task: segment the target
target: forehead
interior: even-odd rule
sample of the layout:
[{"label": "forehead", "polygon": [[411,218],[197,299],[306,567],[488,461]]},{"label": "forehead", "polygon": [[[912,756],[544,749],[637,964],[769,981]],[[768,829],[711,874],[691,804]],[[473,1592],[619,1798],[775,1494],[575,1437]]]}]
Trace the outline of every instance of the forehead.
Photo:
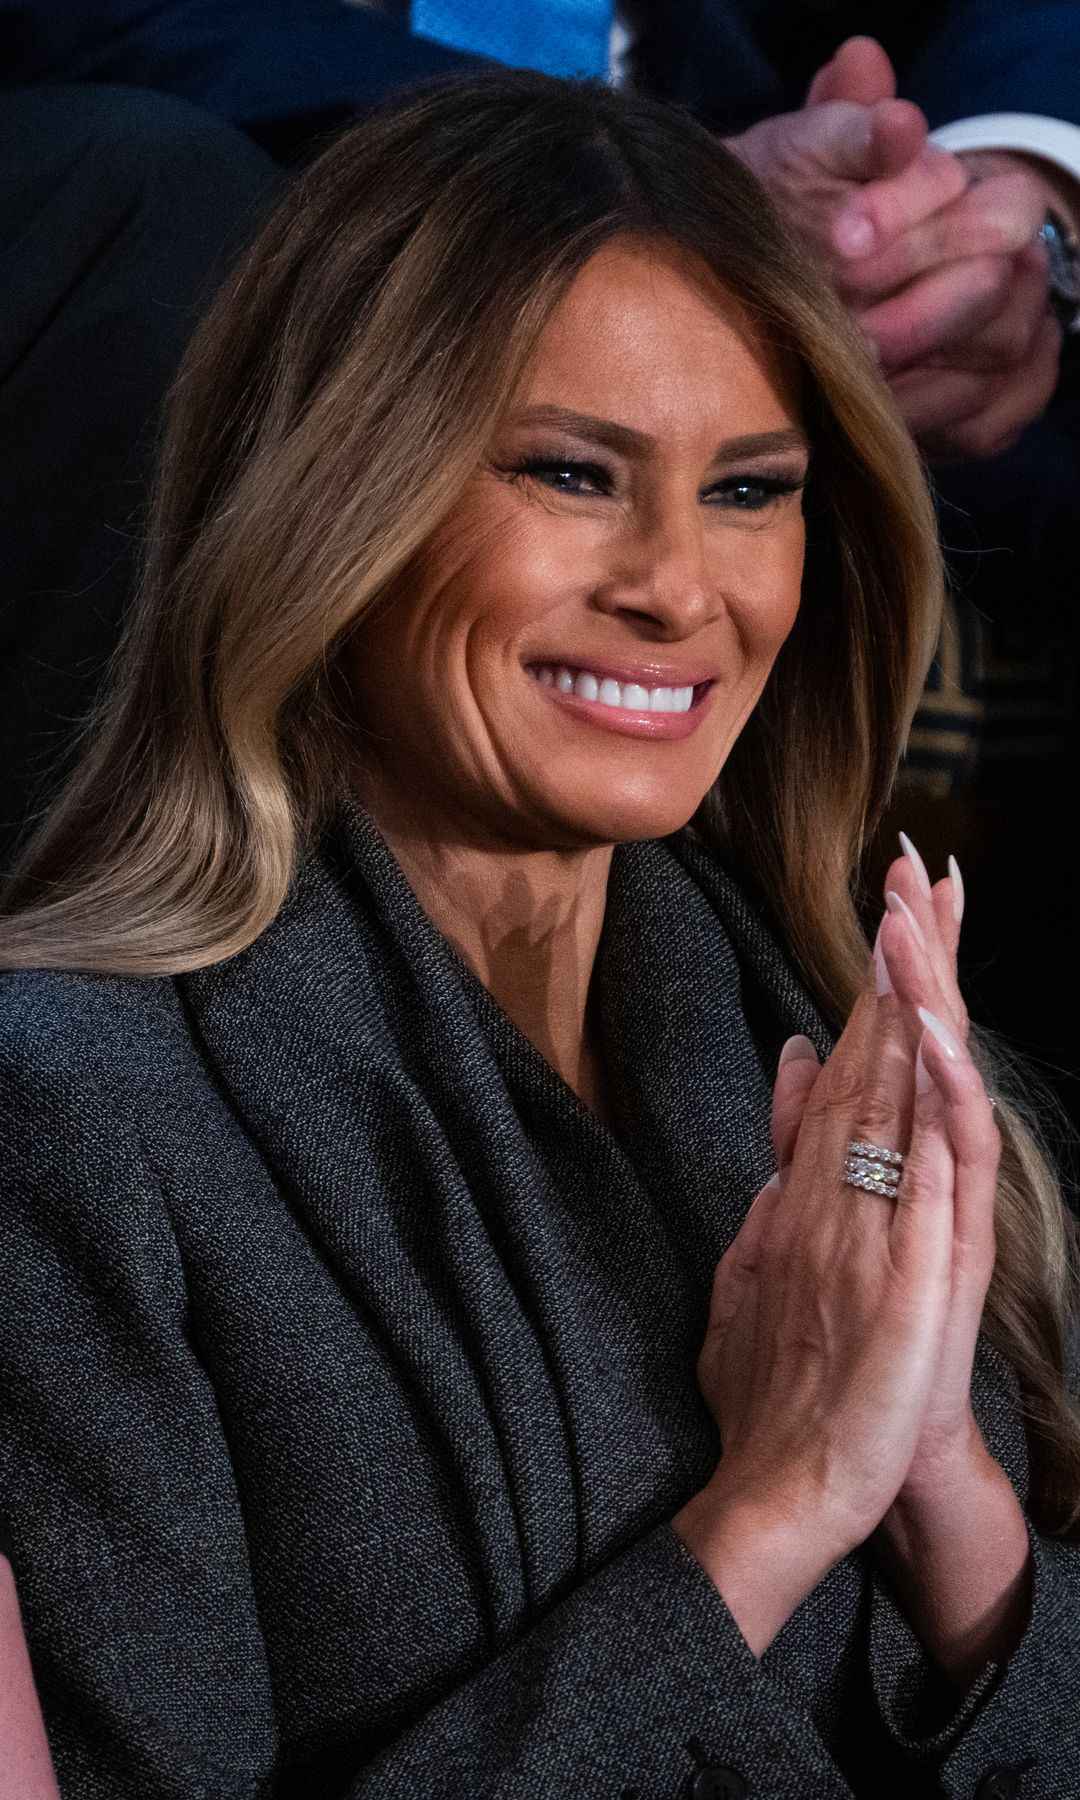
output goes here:
[{"label": "forehead", "polygon": [[581,270],[545,325],[525,380],[523,398],[530,404],[554,404],[632,424],[654,433],[716,430],[737,416],[742,431],[774,429],[800,422],[793,363],[762,338],[746,310],[704,263],[672,244],[619,240],[600,249]]}]

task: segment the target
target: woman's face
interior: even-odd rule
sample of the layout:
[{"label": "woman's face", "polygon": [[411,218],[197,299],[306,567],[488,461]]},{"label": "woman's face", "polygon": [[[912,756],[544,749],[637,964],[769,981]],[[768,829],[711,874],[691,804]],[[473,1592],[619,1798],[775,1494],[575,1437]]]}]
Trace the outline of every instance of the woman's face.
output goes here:
[{"label": "woman's face", "polygon": [[585,266],[546,326],[524,385],[477,475],[413,563],[393,600],[357,628],[351,667],[371,760],[375,817],[432,818],[473,840],[568,849],[666,834],[688,821],[715,779],[761,691],[798,608],[804,549],[801,497],[808,457],[789,374],[711,275],[677,251],[623,243],[604,248]]}]

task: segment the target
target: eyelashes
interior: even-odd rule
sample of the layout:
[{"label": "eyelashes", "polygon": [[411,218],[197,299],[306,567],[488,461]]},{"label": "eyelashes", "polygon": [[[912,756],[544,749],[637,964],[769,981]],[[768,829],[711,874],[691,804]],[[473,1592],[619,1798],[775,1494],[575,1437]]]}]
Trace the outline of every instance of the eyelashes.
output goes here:
[{"label": "eyelashes", "polygon": [[[537,481],[552,491],[585,498],[608,497],[614,493],[616,484],[614,474],[602,464],[563,457],[533,456],[516,461],[502,472],[516,479]],[[703,499],[739,511],[763,511],[771,502],[801,492],[805,485],[805,476],[746,473],[725,477],[704,490]]]}]

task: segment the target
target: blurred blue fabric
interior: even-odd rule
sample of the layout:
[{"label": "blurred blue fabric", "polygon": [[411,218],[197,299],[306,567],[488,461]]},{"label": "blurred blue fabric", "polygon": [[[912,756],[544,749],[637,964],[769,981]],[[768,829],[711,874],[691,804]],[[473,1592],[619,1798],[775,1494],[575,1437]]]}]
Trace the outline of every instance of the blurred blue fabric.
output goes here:
[{"label": "blurred blue fabric", "polygon": [[614,0],[533,0],[527,5],[506,4],[504,0],[412,0],[411,24],[415,34],[457,49],[483,55],[510,66],[532,67],[557,77],[603,76],[607,71]]}]

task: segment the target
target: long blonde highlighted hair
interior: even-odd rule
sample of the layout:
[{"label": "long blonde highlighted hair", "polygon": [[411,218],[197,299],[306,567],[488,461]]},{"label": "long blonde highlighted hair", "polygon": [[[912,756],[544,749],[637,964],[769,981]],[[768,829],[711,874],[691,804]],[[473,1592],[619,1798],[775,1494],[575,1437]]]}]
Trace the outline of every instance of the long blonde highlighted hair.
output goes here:
[{"label": "long blonde highlighted hair", "polygon": [[[669,241],[706,263],[798,370],[812,451],[804,602],[763,695],[696,822],[724,859],[767,902],[780,935],[828,1018],[842,1025],[866,971],[867,947],[855,904],[861,852],[887,798],[937,635],[943,584],[935,523],[917,454],[859,337],[752,177],[709,133],[678,111],[633,94],[505,72],[431,88],[348,131],[295,184],[206,318],[187,355],[169,409],[143,586],[79,767],[31,842],[5,896],[0,964],[167,976],[236,955],[270,923],[327,814],[355,748],[341,651],[362,613],[387,592],[474,473],[552,309],[591,254],[621,234]],[[1017,1372],[1032,1455],[1032,1509],[1042,1528],[1080,1541],[1080,1428],[1062,1379],[1074,1278],[1068,1222],[1054,1178],[1019,1115],[1003,1104],[997,1262],[984,1327]]]}]

